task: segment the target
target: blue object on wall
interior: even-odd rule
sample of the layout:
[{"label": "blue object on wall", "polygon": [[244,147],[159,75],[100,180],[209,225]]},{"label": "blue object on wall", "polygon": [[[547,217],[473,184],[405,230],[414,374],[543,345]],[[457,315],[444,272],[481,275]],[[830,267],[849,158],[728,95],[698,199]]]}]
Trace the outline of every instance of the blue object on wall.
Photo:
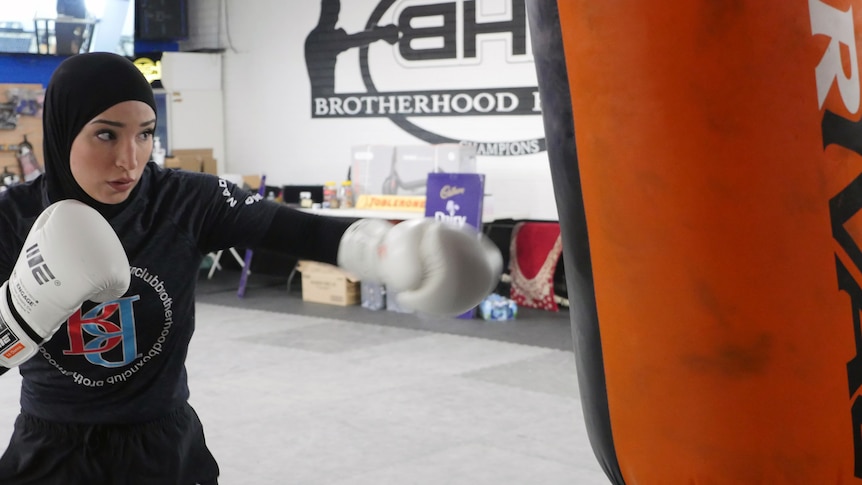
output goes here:
[{"label": "blue object on wall", "polygon": [[[0,84],[40,84],[46,88],[54,69],[68,56],[44,55],[34,54],[0,53]],[[135,52],[170,51],[179,51],[178,42],[148,41],[136,40],[135,45]]]},{"label": "blue object on wall", "polygon": [[134,49],[135,53],[148,52],[172,52],[179,51],[179,44],[175,41],[166,41],[142,40],[136,39],[134,42]]},{"label": "blue object on wall", "polygon": [[29,54],[0,54],[0,83],[27,84],[40,84],[44,87],[47,85],[53,72],[56,68],[66,57],[60,56]]}]

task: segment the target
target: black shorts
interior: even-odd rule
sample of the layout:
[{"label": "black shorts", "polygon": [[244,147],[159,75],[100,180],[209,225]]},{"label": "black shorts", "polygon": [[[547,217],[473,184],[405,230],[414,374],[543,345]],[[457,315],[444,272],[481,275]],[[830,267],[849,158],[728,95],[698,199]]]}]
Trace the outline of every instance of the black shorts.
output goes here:
[{"label": "black shorts", "polygon": [[65,424],[46,421],[23,413],[18,416],[8,448],[0,459],[0,485],[216,485],[219,472],[217,464],[206,445],[201,423],[197,415],[189,405],[185,405],[163,418],[149,423],[129,425],[99,425]]}]

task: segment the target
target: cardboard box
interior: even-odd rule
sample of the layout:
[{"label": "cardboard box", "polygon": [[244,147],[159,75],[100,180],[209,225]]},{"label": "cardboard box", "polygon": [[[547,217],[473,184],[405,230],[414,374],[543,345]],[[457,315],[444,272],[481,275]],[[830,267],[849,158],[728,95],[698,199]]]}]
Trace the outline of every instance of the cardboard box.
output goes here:
[{"label": "cardboard box", "polygon": [[[181,160],[182,169],[191,171],[211,173],[217,176],[217,164],[216,160],[213,156],[213,151],[210,147],[205,149],[176,149],[172,150],[171,157]],[[166,158],[166,167],[168,165]]]},{"label": "cardboard box", "polygon": [[218,175],[217,161],[213,158],[207,158],[202,160],[202,164],[201,171],[207,173],[214,175]]},{"label": "cardboard box", "polygon": [[197,161],[189,159],[184,158],[170,157],[165,157],[165,168],[170,168],[196,172],[200,172],[200,165]]},{"label": "cardboard box", "polygon": [[213,150],[210,148],[206,148],[204,149],[173,149],[171,155],[172,157],[183,158],[197,159],[199,160],[205,158],[213,158]]},{"label": "cardboard box", "polygon": [[298,263],[298,269],[302,275],[302,297],[304,301],[343,306],[355,305],[360,302],[360,284],[358,278],[333,265],[300,259]]},{"label": "cardboard box", "polygon": [[259,190],[261,181],[261,175],[242,175],[242,185],[249,190],[256,192]]}]

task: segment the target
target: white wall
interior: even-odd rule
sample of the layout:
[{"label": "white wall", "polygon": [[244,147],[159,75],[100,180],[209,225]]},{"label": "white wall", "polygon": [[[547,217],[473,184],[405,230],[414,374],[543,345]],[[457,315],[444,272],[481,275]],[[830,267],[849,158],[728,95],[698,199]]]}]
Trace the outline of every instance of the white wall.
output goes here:
[{"label": "white wall", "polygon": [[[194,28],[211,44],[215,36],[223,49],[223,79],[225,122],[225,171],[236,173],[266,173],[270,184],[315,184],[344,178],[350,164],[350,146],[368,144],[413,145],[428,143],[404,131],[387,117],[339,118],[312,118],[312,93],[304,55],[305,39],[318,23],[322,1],[286,2],[282,0],[224,0],[220,1],[192,1],[194,18],[218,19],[220,25],[214,37],[212,28]],[[405,61],[395,46],[382,41],[370,43],[368,60],[371,77],[378,91],[394,92],[527,87],[536,87],[536,77],[528,43],[526,56],[512,56],[508,33],[479,36],[478,58],[449,61]],[[536,219],[557,219],[546,151],[524,156],[478,156],[479,171],[486,174],[486,192],[493,194],[495,211]],[[544,136],[540,113],[519,116],[482,116],[406,117],[409,122],[428,131],[454,139],[493,142],[540,139]],[[359,52],[354,47],[337,56],[335,93],[366,93],[359,66]],[[361,30],[381,2],[370,0],[344,0],[337,25],[350,34]],[[478,22],[511,19],[511,0],[477,0]],[[403,9],[440,3],[439,0],[393,0],[378,24],[395,23]],[[424,39],[414,47],[434,46],[434,40]],[[454,0],[460,23],[463,0]],[[439,22],[443,17],[417,19],[421,22]]]},{"label": "white wall", "polygon": [[161,60],[162,72],[161,82],[168,95],[170,126],[170,150],[183,149],[212,148],[220,172],[225,172],[225,141],[226,133],[224,121],[224,92],[222,88],[222,56],[214,53],[164,52]]}]

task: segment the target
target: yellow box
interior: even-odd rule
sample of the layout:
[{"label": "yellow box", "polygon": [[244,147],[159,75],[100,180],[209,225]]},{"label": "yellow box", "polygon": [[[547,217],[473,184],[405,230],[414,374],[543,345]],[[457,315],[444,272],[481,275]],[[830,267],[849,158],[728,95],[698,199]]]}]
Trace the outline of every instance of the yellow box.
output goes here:
[{"label": "yellow box", "polygon": [[379,195],[370,195],[366,194],[359,196],[355,206],[358,209],[379,210],[424,212],[425,208],[426,198],[424,195],[420,196]]},{"label": "yellow box", "polygon": [[343,306],[355,305],[360,302],[360,286],[358,278],[351,274],[329,264],[305,260],[299,260],[297,269],[302,273],[302,297],[304,301]]}]

